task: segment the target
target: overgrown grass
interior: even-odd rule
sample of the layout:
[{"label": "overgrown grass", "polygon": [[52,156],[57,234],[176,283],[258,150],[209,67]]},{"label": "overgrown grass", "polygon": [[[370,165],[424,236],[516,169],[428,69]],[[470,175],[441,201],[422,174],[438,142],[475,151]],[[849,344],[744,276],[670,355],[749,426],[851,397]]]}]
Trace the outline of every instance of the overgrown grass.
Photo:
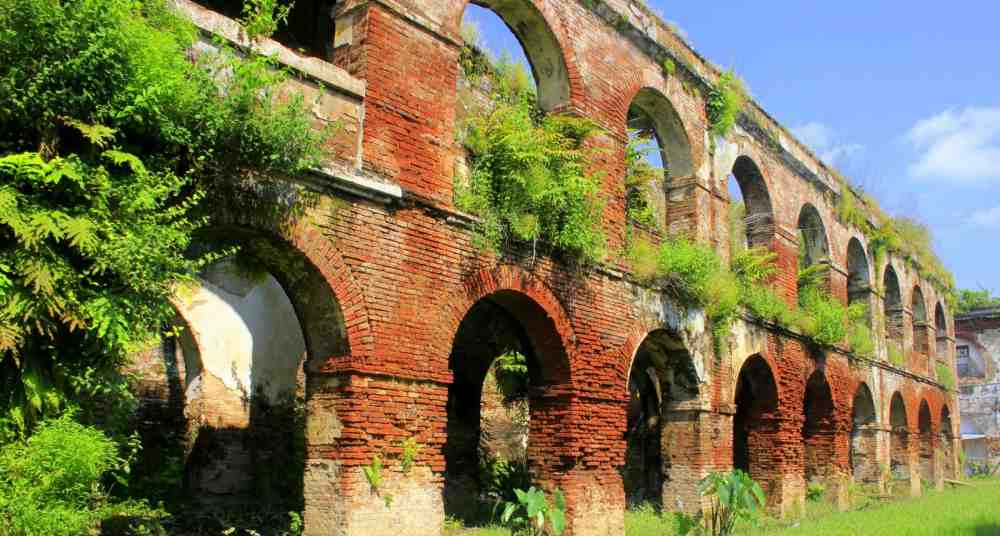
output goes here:
[{"label": "overgrown grass", "polygon": [[929,491],[919,498],[883,503],[873,507],[844,513],[830,513],[805,519],[793,527],[781,526],[766,526],[756,530],[749,530],[742,533],[748,536],[779,534],[783,536],[811,535],[816,536],[891,535],[975,536],[1000,534],[1000,509],[996,506],[1000,500],[1000,479],[974,481],[974,487],[953,489],[942,492]]}]

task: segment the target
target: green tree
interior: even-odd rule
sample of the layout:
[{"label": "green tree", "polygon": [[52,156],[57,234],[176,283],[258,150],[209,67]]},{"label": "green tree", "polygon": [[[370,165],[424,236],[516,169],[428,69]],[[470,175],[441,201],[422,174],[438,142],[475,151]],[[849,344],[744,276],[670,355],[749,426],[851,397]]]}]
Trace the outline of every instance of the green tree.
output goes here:
[{"label": "green tree", "polygon": [[959,313],[966,313],[974,310],[995,307],[1000,307],[1000,297],[994,297],[989,289],[983,288],[979,290],[961,289],[958,292],[958,297],[956,311]]},{"label": "green tree", "polygon": [[277,89],[287,76],[262,57],[242,58],[220,44],[219,53],[205,53],[191,59],[196,30],[169,9],[165,0],[10,0],[0,4],[0,130],[0,440],[28,432],[37,420],[79,404],[82,419],[106,423],[128,410],[129,395],[119,370],[130,353],[150,342],[172,314],[168,298],[217,255],[190,256],[193,233],[206,221],[197,215],[200,201],[253,192],[271,176],[297,172],[317,162],[324,134],[312,129],[301,97],[278,99]]}]

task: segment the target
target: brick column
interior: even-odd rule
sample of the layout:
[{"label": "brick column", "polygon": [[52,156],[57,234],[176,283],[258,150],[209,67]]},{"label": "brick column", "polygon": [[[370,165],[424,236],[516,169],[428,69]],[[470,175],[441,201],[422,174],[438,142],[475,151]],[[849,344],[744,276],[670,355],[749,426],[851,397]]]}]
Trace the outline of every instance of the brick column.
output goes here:
[{"label": "brick column", "polygon": [[673,511],[695,512],[700,509],[701,501],[698,486],[702,478],[707,475],[713,440],[713,412],[681,403],[680,407],[669,408],[664,412],[661,438],[662,442],[662,455],[665,477],[662,490],[662,503],[664,510]]}]

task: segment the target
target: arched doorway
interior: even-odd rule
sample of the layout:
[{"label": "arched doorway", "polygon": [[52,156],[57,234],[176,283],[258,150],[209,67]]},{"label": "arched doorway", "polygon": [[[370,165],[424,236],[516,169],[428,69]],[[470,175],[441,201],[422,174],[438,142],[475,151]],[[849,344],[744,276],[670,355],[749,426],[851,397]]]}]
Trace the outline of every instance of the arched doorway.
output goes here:
[{"label": "arched doorway", "polygon": [[901,394],[897,392],[891,397],[890,412],[890,434],[889,438],[890,446],[890,476],[895,480],[905,480],[909,481],[911,477],[909,443],[909,432],[906,408]]},{"label": "arched doorway", "polygon": [[453,340],[449,363],[454,378],[448,390],[444,486],[445,514],[461,520],[469,527],[489,522],[491,513],[499,500],[514,500],[513,489],[527,487],[531,482],[531,473],[536,473],[544,462],[538,454],[556,438],[541,436],[535,426],[540,412],[546,409],[545,391],[547,386],[564,381],[568,374],[568,360],[552,319],[541,306],[525,294],[510,290],[500,290],[480,299],[466,311]]},{"label": "arched doorway", "polygon": [[804,420],[802,430],[804,461],[804,477],[807,482],[824,478],[835,468],[835,433],[834,408],[831,390],[823,370],[815,370],[806,381],[803,404]]},{"label": "arched doorway", "polygon": [[738,375],[735,393],[736,411],[733,424],[733,467],[747,472],[764,487],[769,496],[774,484],[773,480],[778,477],[773,470],[776,461],[771,456],[774,452],[774,435],[777,429],[776,414],[778,406],[778,393],[774,375],[771,368],[763,357],[755,355],[747,359]]},{"label": "arched doorway", "polygon": [[697,420],[697,411],[690,407],[686,408],[684,403],[698,400],[699,380],[690,355],[682,341],[666,330],[655,330],[647,336],[637,350],[629,375],[629,400],[626,435],[626,463],[622,474],[627,499],[631,505],[650,503],[662,508],[673,508],[679,499],[689,504],[696,500],[697,494],[693,454],[697,448],[697,441],[690,432],[692,422]]},{"label": "arched doorway", "polygon": [[927,400],[923,399],[920,404],[918,418],[919,440],[919,468],[922,481],[931,482],[934,480],[934,437],[932,431],[931,413]]},{"label": "arched doorway", "polygon": [[852,420],[850,462],[854,481],[860,483],[878,483],[881,478],[877,456],[877,437],[878,433],[876,412],[874,400],[871,391],[865,383],[861,383],[858,387],[853,398],[852,407]]}]

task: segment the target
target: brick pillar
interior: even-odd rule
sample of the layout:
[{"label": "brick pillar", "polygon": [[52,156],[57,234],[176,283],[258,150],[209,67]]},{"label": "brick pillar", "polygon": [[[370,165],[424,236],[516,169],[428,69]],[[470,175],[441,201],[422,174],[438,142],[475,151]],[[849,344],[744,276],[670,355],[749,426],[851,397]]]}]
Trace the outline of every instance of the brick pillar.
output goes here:
[{"label": "brick pillar", "polygon": [[782,226],[776,226],[776,233],[773,245],[773,251],[777,254],[776,267],[776,283],[779,294],[784,296],[787,304],[793,307],[797,305],[798,299],[798,291],[797,287],[798,277],[798,245],[797,232],[789,230]]},{"label": "brick pillar", "polygon": [[550,492],[557,487],[564,492],[567,503],[567,536],[601,536],[623,534],[625,502],[624,485],[618,468],[624,465],[625,442],[623,436],[626,425],[627,399],[603,399],[564,394],[544,394],[531,399],[531,425],[529,445],[529,463],[536,482]]},{"label": "brick pillar", "polygon": [[920,434],[910,429],[905,432],[907,437],[907,449],[906,454],[908,458],[909,486],[910,495],[914,497],[918,497],[922,495],[922,486],[920,464]]},{"label": "brick pillar", "polygon": [[713,440],[713,414],[700,408],[672,408],[664,412],[662,434],[662,452],[664,481],[662,491],[662,503],[664,511],[680,511],[692,513],[700,510],[701,502],[698,486],[702,478],[707,475]]},{"label": "brick pillar", "polygon": [[709,225],[699,225],[699,214],[708,214],[712,197],[711,192],[694,176],[688,177],[671,177],[665,186],[666,198],[666,229],[669,234],[675,236],[685,236],[693,240],[703,240],[707,241],[712,238],[707,231]]},{"label": "brick pillar", "polygon": [[841,303],[848,304],[848,274],[844,267],[836,263],[831,260],[823,261],[830,266],[827,277],[827,286],[831,295]]},{"label": "brick pillar", "polygon": [[750,474],[763,488],[770,507],[776,510],[781,517],[794,517],[801,513],[805,499],[805,483],[802,470],[803,448],[801,437],[802,418],[766,417],[758,420],[755,427],[749,432],[748,445],[751,456]]},{"label": "brick pillar", "polygon": [[[306,460],[304,480],[305,532],[306,536],[357,536],[395,533],[420,536],[439,536],[444,516],[441,473],[444,469],[443,447],[446,419],[447,385],[437,381],[404,380],[353,372],[324,373],[311,371],[307,376]],[[403,473],[401,465],[401,442],[412,437],[423,447],[410,470]],[[363,466],[370,465],[377,454],[382,461],[381,480],[377,486],[364,475]]]}]

